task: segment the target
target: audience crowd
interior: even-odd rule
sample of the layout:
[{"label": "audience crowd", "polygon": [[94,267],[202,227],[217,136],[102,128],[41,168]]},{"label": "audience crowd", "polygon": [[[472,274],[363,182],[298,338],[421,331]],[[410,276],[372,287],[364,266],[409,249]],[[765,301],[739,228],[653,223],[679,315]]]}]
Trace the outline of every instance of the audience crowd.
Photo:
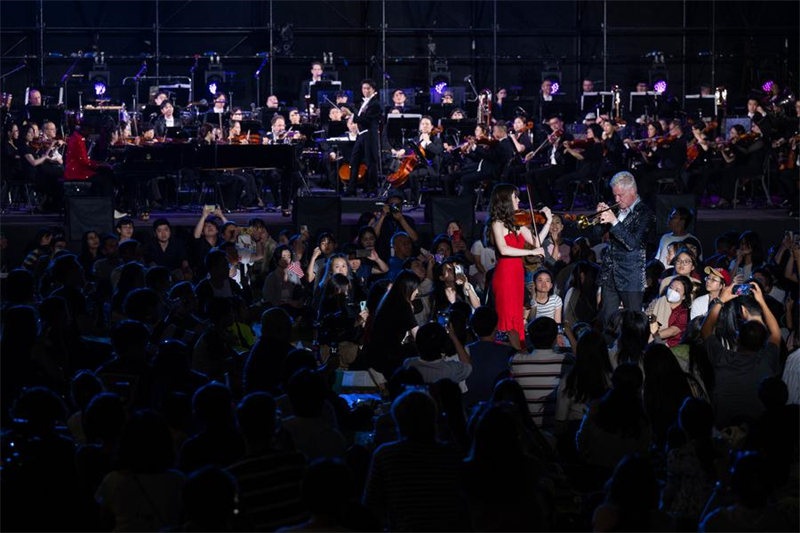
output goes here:
[{"label": "audience crowd", "polygon": [[163,218],[146,227],[121,218],[114,234],[85,233],[79,253],[72,252],[57,228],[41,228],[20,263],[2,281],[2,401],[2,527],[11,531],[170,531],[798,531],[800,351],[796,314],[800,242],[789,234],[780,242],[766,242],[755,232],[719,234],[713,250],[705,250],[690,232],[692,212],[676,208],[660,241],[651,243],[644,310],[620,310],[603,323],[597,277],[605,243],[563,237],[564,222],[557,215],[545,244],[546,260],[526,275],[526,336],[498,331],[490,284],[497,257],[487,237],[471,243],[459,220],[433,239],[418,233],[411,218],[389,206],[376,215],[365,213],[354,236],[325,231],[271,234],[259,218],[242,227],[208,207],[186,240]]}]

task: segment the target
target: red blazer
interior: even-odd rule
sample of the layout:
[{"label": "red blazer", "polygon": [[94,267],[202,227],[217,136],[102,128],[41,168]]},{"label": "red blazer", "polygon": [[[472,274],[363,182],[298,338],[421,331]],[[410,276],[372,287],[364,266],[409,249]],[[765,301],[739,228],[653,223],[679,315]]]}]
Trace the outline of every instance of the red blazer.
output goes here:
[{"label": "red blazer", "polygon": [[67,144],[64,179],[67,180],[85,180],[93,176],[100,163],[89,159],[86,148],[85,139],[78,131],[72,133],[68,139]]}]

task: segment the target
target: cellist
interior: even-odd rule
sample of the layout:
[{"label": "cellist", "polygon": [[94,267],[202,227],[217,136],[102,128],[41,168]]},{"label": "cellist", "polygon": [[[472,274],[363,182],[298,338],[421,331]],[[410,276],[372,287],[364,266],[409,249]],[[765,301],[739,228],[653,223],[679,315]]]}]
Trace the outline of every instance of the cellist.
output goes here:
[{"label": "cellist", "polygon": [[408,182],[411,190],[412,200],[415,205],[419,205],[420,199],[420,182],[424,180],[432,181],[436,181],[439,176],[441,160],[441,156],[444,150],[442,141],[439,136],[434,132],[433,122],[430,116],[425,115],[420,119],[419,126],[419,135],[414,139],[419,149],[419,154],[423,158],[419,158],[415,167],[408,177]]}]

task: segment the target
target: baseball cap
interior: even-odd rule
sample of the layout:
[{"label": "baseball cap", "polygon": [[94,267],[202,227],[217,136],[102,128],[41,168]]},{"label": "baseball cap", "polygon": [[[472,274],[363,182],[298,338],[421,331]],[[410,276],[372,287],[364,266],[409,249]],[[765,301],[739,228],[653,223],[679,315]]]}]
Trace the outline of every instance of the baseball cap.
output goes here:
[{"label": "baseball cap", "polygon": [[708,275],[712,275],[716,276],[720,278],[724,281],[725,285],[730,285],[731,281],[731,277],[729,273],[726,269],[720,269],[714,268],[710,266],[705,266],[704,272]]}]

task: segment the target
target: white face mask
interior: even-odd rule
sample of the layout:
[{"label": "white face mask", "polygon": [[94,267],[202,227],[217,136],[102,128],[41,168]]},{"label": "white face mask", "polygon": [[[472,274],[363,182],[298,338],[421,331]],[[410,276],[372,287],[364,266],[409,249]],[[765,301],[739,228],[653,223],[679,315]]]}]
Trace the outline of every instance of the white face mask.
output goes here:
[{"label": "white face mask", "polygon": [[667,301],[671,303],[676,303],[680,302],[682,297],[681,296],[678,292],[671,288],[668,288],[666,294]]}]

